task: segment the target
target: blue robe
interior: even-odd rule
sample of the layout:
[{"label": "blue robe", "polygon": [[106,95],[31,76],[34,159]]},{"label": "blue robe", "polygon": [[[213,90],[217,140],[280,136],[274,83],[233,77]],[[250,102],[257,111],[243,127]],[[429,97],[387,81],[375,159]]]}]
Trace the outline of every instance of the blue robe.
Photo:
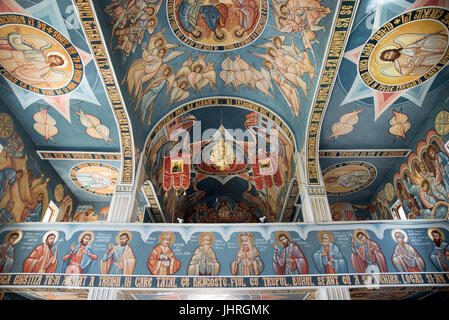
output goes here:
[{"label": "blue robe", "polygon": [[0,222],[16,222],[15,219],[15,218],[12,213],[7,210],[6,208],[2,208],[0,211]]},{"label": "blue robe", "polygon": [[443,152],[438,152],[437,155],[439,164],[444,168],[445,172],[440,172],[446,188],[446,192],[449,193],[449,157]]},{"label": "blue robe", "polygon": [[[85,251],[82,258],[80,267],[83,271],[83,274],[89,274],[93,267],[95,263],[95,261],[90,258],[89,255],[94,255],[92,251],[91,250],[91,246],[90,244],[86,246]],[[63,262],[61,273],[64,273],[70,261],[70,257],[69,259]],[[81,245],[81,244],[78,243],[75,248],[75,249],[72,253],[72,255],[75,255],[79,249]]]},{"label": "blue robe", "polygon": [[178,10],[178,14],[179,20],[182,26],[187,32],[191,32],[195,29],[198,17],[198,13],[201,13],[205,19],[208,26],[211,30],[216,30],[218,21],[221,15],[217,8],[211,5],[201,6],[198,7],[199,0],[197,0],[195,4],[191,4],[187,1],[183,0],[179,5]]},{"label": "blue robe", "polygon": [[0,171],[0,198],[1,200],[6,189],[6,183],[10,185],[14,184],[16,180],[16,170],[15,170],[11,168],[6,168]]},{"label": "blue robe", "polygon": [[[330,246],[329,251],[329,256],[335,260],[335,262],[331,262],[331,266],[335,271],[337,273],[347,273],[347,264],[344,258],[337,245],[330,243],[329,246]],[[318,270],[322,274],[326,274],[326,266],[329,261],[327,256],[321,256],[321,248],[314,253],[312,257],[314,263]]]},{"label": "blue robe", "polygon": [[[449,262],[446,258],[445,255],[445,251],[449,251],[449,245],[446,241],[442,241],[439,247],[435,245],[432,252],[430,256],[430,259],[438,271],[443,272],[447,272],[449,267]],[[441,254],[441,260],[440,260],[438,252],[439,253]],[[444,263],[444,268],[443,266]]]},{"label": "blue robe", "polygon": [[27,222],[39,222],[41,218],[43,205],[41,201],[33,210],[29,209],[29,216],[26,217],[24,221]]}]

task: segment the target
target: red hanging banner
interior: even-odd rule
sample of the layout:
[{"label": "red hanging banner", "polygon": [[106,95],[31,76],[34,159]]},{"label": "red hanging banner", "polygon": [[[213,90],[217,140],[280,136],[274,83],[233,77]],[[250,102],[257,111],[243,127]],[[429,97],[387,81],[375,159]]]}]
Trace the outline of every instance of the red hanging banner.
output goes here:
[{"label": "red hanging banner", "polygon": [[260,191],[264,188],[264,184],[267,188],[271,188],[274,186],[278,186],[278,187],[282,185],[282,180],[278,164],[277,154],[265,153],[259,153],[258,157],[251,157],[251,164],[253,172],[256,189]]}]

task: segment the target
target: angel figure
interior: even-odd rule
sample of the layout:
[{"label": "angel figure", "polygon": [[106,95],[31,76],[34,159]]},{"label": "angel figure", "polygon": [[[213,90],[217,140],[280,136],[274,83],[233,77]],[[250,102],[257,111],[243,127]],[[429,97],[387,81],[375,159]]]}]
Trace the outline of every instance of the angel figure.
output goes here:
[{"label": "angel figure", "polygon": [[220,78],[225,81],[225,85],[233,85],[234,90],[242,85],[254,90],[258,89],[264,93],[267,99],[272,96],[269,91],[272,87],[270,73],[263,68],[260,71],[251,66],[239,56],[235,56],[235,61],[231,60],[231,57],[226,57],[222,64],[222,70],[220,73]]},{"label": "angel figure", "polygon": [[123,50],[123,63],[131,53],[134,53],[138,45],[141,45],[145,35],[145,31],[150,35],[152,35],[156,26],[158,21],[156,16],[162,4],[162,0],[155,4],[150,3],[150,1],[133,1],[115,1],[105,7],[105,12],[113,18],[113,25],[111,35],[110,43],[112,43],[112,37],[115,35],[117,39],[117,45],[112,49],[113,54],[117,50]]},{"label": "angel figure", "polygon": [[[140,113],[142,124],[145,117],[146,111],[149,110],[147,124],[150,125],[151,123],[151,117],[154,103],[157,97],[167,82],[174,82],[174,75],[172,71],[173,70],[171,66],[165,65],[162,74],[158,74],[149,84],[142,93],[135,107],[135,111],[140,105]],[[168,91],[171,86],[167,86],[167,93]]]},{"label": "angel figure", "polygon": [[213,66],[213,63],[208,63],[203,59],[206,57],[199,54],[199,58],[195,61],[192,60],[192,56],[189,56],[189,59],[184,62],[181,67],[176,74],[176,78],[183,76],[186,76],[187,80],[196,93],[198,91],[200,94],[202,89],[208,84],[211,90],[216,84],[216,73]]},{"label": "angel figure", "polygon": [[305,95],[306,95],[308,89],[310,89],[303,79],[300,76],[296,69],[289,64],[287,59],[283,56],[281,52],[269,46],[267,49],[268,54],[258,54],[253,52],[249,52],[264,59],[264,66],[270,74],[271,78],[278,86],[284,98],[287,102],[291,110],[295,116],[299,116],[300,102],[298,93],[295,87],[302,89]]},{"label": "angel figure", "polygon": [[286,78],[280,71],[275,64],[268,60],[264,60],[264,67],[269,71],[271,78],[277,85],[280,90],[282,95],[288,104],[291,110],[296,117],[298,117],[300,108],[300,102],[297,90],[295,88]]},{"label": "angel figure", "polygon": [[[175,80],[170,83],[170,87],[172,88],[170,95],[170,99],[169,103],[172,104],[185,99],[189,97],[189,93],[188,89],[192,87],[187,79],[188,78],[184,76],[176,80]],[[167,91],[166,98],[168,95],[168,91],[169,91],[167,87]]]},{"label": "angel figure", "polygon": [[259,46],[267,49],[267,55],[260,55],[253,53],[256,55],[274,63],[287,79],[293,83],[296,86],[301,88],[305,96],[307,96],[307,90],[311,89],[302,78],[303,74],[308,72],[311,83],[314,76],[315,78],[316,76],[313,65],[311,63],[307,53],[296,48],[292,36],[292,45],[288,46],[284,44],[285,36],[276,36],[271,39],[272,41],[263,44]]}]

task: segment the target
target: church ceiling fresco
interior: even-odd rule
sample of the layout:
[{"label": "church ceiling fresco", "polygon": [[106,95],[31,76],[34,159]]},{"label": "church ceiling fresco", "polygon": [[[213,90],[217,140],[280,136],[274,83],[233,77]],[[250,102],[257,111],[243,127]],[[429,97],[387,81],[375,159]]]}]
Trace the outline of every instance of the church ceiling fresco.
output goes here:
[{"label": "church ceiling fresco", "polygon": [[[449,9],[447,1],[402,1],[386,2],[382,5],[375,1],[363,1],[359,5],[335,84],[322,124],[320,139],[320,163],[322,171],[334,164],[342,162],[365,161],[373,164],[377,171],[377,176],[369,187],[337,200],[346,201],[368,199],[373,200],[376,194],[385,184],[384,180],[396,168],[396,164],[407,161],[407,157],[416,147],[416,139],[424,139],[423,130],[439,127],[441,133],[445,134],[445,115],[442,110],[439,120],[429,126],[429,117],[433,109],[443,109],[449,88],[447,62],[449,56],[447,15]],[[347,184],[360,184],[362,177],[354,170],[351,177],[347,177]],[[376,150],[380,153],[368,155],[365,150]],[[328,189],[331,202],[335,201],[332,190]]]},{"label": "church ceiling fresco", "polygon": [[[327,184],[330,202],[372,200],[386,177],[398,162],[407,159],[430,111],[446,102],[448,87],[448,2],[443,0],[360,1],[300,0],[216,0],[198,1],[176,0],[73,0],[52,1],[4,0],[0,5],[0,71],[1,103],[8,107],[28,133],[42,159],[46,158],[80,203],[109,201],[115,184],[132,184],[139,155],[145,155],[147,181],[153,185],[144,192],[154,208],[169,212],[165,218],[176,223],[177,218],[192,222],[201,220],[192,211],[195,204],[218,215],[222,195],[230,212],[236,215],[244,204],[253,208],[255,222],[264,217],[270,221],[291,221],[296,213],[298,183],[291,189],[295,170],[294,153],[305,149],[306,183],[310,185]],[[176,119],[201,122],[201,138],[195,137],[191,129],[187,158],[172,159],[165,169],[164,158],[157,158],[157,154],[166,156],[169,149],[167,125]],[[281,136],[281,156],[271,157],[269,147],[263,157],[257,154],[256,166],[250,165],[253,138],[229,140],[221,146],[210,137],[203,139],[203,133],[210,128],[218,137],[239,129],[262,139]],[[101,189],[98,181],[89,189],[76,174],[87,168],[105,169],[111,165],[117,177],[107,175],[108,187]],[[221,154],[216,151],[227,143],[234,148],[232,157],[244,159],[242,164],[216,167],[201,162]],[[443,112],[434,127],[445,141],[447,114]],[[274,124],[259,132],[257,128],[264,117]],[[257,125],[245,126],[251,114],[257,115]],[[195,158],[194,146],[205,152],[205,159]],[[268,173],[273,164],[280,165],[282,170]],[[179,210],[169,209],[177,201]],[[178,205],[189,202],[189,208]]]}]

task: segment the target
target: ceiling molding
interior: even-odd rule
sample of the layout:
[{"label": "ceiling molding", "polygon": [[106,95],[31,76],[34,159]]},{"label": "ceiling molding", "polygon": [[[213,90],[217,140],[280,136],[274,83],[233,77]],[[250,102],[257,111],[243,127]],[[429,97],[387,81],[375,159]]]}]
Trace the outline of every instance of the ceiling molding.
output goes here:
[{"label": "ceiling molding", "polygon": [[61,151],[53,151],[37,150],[36,152],[42,160],[100,160],[117,161],[121,161],[121,153],[101,152],[95,152]]},{"label": "ceiling molding", "polygon": [[320,185],[320,172],[318,155],[320,132],[321,126],[331,93],[337,77],[338,71],[349,36],[351,28],[359,1],[357,0],[349,0],[345,1],[341,1],[329,40],[325,57],[320,75],[308,121],[306,141],[306,172],[307,176],[306,181],[309,185]]},{"label": "ceiling molding", "polygon": [[110,57],[106,47],[101,28],[99,26],[98,19],[95,14],[91,0],[75,0],[74,3],[83,29],[103,83],[114,114],[119,132],[122,157],[121,156],[120,184],[133,184],[135,167],[134,154],[134,143],[132,127],[116,77]]},{"label": "ceiling molding", "polygon": [[369,150],[319,150],[319,158],[389,158],[406,157],[410,154],[411,150],[409,149],[387,149],[383,150],[377,149],[373,149]]}]

